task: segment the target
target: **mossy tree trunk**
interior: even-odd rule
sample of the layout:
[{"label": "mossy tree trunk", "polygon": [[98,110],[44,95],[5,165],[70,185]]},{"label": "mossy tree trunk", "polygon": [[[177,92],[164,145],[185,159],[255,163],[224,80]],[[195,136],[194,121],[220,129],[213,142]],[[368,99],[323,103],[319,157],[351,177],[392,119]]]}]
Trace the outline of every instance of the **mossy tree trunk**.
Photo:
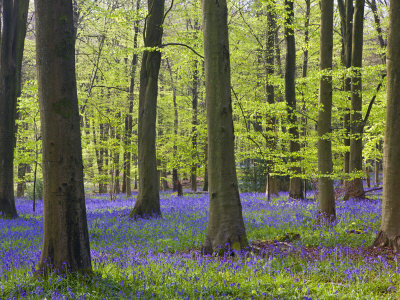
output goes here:
[{"label": "mossy tree trunk", "polygon": [[75,44],[72,0],[41,0],[35,2],[36,20],[37,68],[43,151],[43,180],[44,232],[43,243],[40,261],[38,266],[39,270],[48,271],[54,269],[60,272],[72,271],[91,272],[91,261],[83,179],[83,171],[80,124],[75,71]]},{"label": "mossy tree trunk", "polygon": [[28,0],[8,0],[2,2],[2,28],[0,42],[1,42],[0,53],[0,215],[9,218],[16,218],[18,214],[15,206],[13,173],[14,169],[14,153],[16,128],[15,123],[16,118],[17,100],[21,91],[21,73],[27,17],[29,2]]},{"label": "mossy tree trunk", "polygon": [[205,253],[222,252],[232,249],[240,250],[248,247],[248,243],[245,230],[239,193],[236,173],[234,151],[234,135],[231,99],[230,64],[227,18],[227,5],[226,0],[204,0],[202,4],[203,12],[203,27],[205,62],[206,91],[208,137],[208,172],[210,205],[209,206],[209,219],[204,249]]},{"label": "mossy tree trunk", "polygon": [[164,16],[164,10],[165,0],[148,0],[148,13],[144,42],[144,46],[153,48],[153,49],[144,51],[142,61],[140,77],[138,129],[138,157],[139,179],[139,191],[137,200],[135,206],[129,215],[132,217],[141,217],[160,216],[161,214],[159,195],[159,179],[157,171],[156,147],[156,131],[158,82],[158,78],[161,61],[161,54],[160,49],[154,49],[161,47],[163,31],[162,25]]},{"label": "mossy tree trunk", "polygon": [[400,34],[400,2],[397,0],[391,0],[389,12],[389,30],[387,60],[387,92],[386,125],[384,143],[384,150],[383,191],[382,221],[380,231],[372,245],[376,247],[391,247],[397,251],[400,250],[400,186],[399,182],[400,178],[400,137],[399,133],[400,129]]},{"label": "mossy tree trunk", "polygon": [[[333,184],[333,180],[329,177],[332,173],[333,169],[332,155],[331,138],[332,86],[332,76],[329,74],[323,74],[319,83],[319,102],[318,125],[318,169],[319,173],[318,184],[318,189],[319,211],[321,218],[329,222],[335,220],[335,202]],[[334,5],[333,0],[321,0],[321,16],[320,39],[320,70],[323,72],[330,72],[332,68],[333,30],[333,10]]]}]

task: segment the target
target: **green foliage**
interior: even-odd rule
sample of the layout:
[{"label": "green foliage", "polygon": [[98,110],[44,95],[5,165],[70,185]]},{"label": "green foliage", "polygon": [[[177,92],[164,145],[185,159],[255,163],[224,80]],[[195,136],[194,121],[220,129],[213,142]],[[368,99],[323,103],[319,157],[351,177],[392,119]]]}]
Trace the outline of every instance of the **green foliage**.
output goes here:
[{"label": "green foliage", "polygon": [[[41,199],[43,199],[43,182],[41,178],[39,178],[36,180],[35,191],[35,198],[36,200]],[[27,199],[32,200],[33,200],[34,196],[34,184],[33,182],[29,182],[27,185],[26,196]]]}]

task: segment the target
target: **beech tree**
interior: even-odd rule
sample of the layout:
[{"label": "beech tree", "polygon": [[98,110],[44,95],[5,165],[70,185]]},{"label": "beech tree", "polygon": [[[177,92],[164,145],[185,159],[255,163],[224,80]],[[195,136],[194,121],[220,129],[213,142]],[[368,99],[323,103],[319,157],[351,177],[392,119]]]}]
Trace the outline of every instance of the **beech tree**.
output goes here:
[{"label": "beech tree", "polygon": [[40,110],[43,154],[43,187],[44,233],[42,250],[38,269],[45,271],[53,269],[61,272],[70,271],[91,272],[91,264],[83,179],[83,171],[80,124],[75,73],[75,41],[72,0],[39,0],[35,1],[36,19],[37,66]]},{"label": "beech tree", "polygon": [[[297,126],[296,107],[295,74],[296,76],[296,55],[294,29],[294,0],[285,0],[285,7],[286,11],[285,20],[285,33],[287,49],[285,75],[285,95],[288,108],[289,119],[290,149],[290,160],[294,165],[299,159],[295,157],[300,150],[300,145],[298,141],[299,135]],[[297,166],[292,166],[290,170],[294,173],[291,174],[289,192],[289,197],[296,199],[303,199],[303,195],[301,183],[301,178],[298,176],[301,170],[301,168]]]},{"label": "beech tree", "polygon": [[161,54],[160,49],[162,42],[164,11],[165,0],[148,0],[148,12],[144,42],[144,46],[152,48],[151,50],[145,50],[143,54],[140,77],[138,128],[138,156],[139,178],[139,192],[135,206],[129,216],[136,217],[161,216],[159,193],[159,180],[157,171],[156,148],[156,128],[157,110],[158,78],[161,61]]},{"label": "beech tree", "polygon": [[400,112],[400,78],[399,74],[400,66],[400,18],[397,16],[400,11],[400,2],[396,0],[391,0],[389,11],[389,31],[387,51],[387,97],[386,120],[386,125],[384,141],[384,159],[383,182],[383,194],[382,217],[380,230],[372,245],[376,247],[389,247],[398,251],[400,248],[400,204],[399,198],[400,188],[399,182],[400,174],[400,134],[399,136],[400,126],[399,118]]},{"label": "beech tree", "polygon": [[320,80],[319,93],[318,135],[318,168],[319,172],[318,185],[318,190],[319,210],[321,217],[327,221],[331,221],[335,219],[335,202],[333,185],[333,181],[330,177],[333,171],[331,137],[332,87],[332,77],[328,72],[332,71],[333,28],[333,0],[321,0],[321,16],[320,39],[320,69],[323,73]]},{"label": "beech tree", "polygon": [[248,245],[243,219],[236,172],[234,150],[234,132],[232,115],[230,58],[227,19],[227,5],[226,0],[206,0],[202,1],[203,19],[204,52],[205,62],[206,90],[208,137],[208,179],[210,204],[209,205],[209,219],[204,249],[205,253],[210,253],[232,249],[238,250],[245,249]]},{"label": "beech tree", "polygon": [[26,29],[27,16],[29,4],[29,0],[10,0],[6,1],[2,1],[2,26],[0,44],[1,44],[0,53],[0,214],[8,218],[14,218],[18,216],[15,205],[14,194],[14,185],[13,176],[15,139],[16,129],[15,122],[16,118],[17,100],[21,93],[21,74],[22,62]]},{"label": "beech tree", "polygon": [[352,42],[351,65],[355,68],[351,81],[351,102],[350,125],[350,146],[349,171],[355,173],[350,181],[346,183],[346,190],[345,199],[352,197],[359,198],[364,196],[364,192],[362,178],[356,173],[362,171],[362,140],[364,125],[363,127],[362,112],[362,77],[361,72],[362,62],[363,40],[364,8],[365,0],[356,0],[355,2],[353,24]]}]

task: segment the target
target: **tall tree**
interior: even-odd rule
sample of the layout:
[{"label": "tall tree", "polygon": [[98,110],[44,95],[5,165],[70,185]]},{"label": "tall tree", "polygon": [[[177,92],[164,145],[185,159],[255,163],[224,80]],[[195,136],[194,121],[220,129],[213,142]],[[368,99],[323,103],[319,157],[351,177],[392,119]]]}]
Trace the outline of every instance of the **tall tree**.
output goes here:
[{"label": "tall tree", "polygon": [[38,268],[47,272],[51,267],[60,272],[71,271],[91,272],[91,261],[84,191],[80,123],[75,72],[75,42],[72,0],[35,0],[36,20],[37,67],[43,152],[43,168],[44,233],[42,251]]},{"label": "tall tree", "polygon": [[[296,107],[296,94],[295,87],[296,65],[296,55],[294,29],[294,0],[285,0],[285,33],[287,49],[285,75],[285,95],[288,108],[289,120],[290,148],[290,160],[294,165],[298,160],[297,155],[300,150],[299,135],[297,126]],[[292,166],[291,169],[292,174],[290,179],[289,196],[295,199],[303,199],[303,195],[301,182],[301,178],[298,176],[301,171],[300,167],[296,166]]]},{"label": "tall tree", "polygon": [[398,251],[400,248],[400,204],[399,198],[400,190],[399,180],[400,176],[400,134],[399,136],[400,126],[399,118],[400,112],[400,78],[399,74],[400,66],[400,18],[398,17],[400,12],[400,2],[396,0],[391,0],[389,11],[389,30],[387,60],[387,97],[386,120],[386,126],[384,142],[384,162],[383,185],[383,196],[382,219],[380,230],[373,244],[376,247],[389,247]]},{"label": "tall tree", "polygon": [[[354,9],[353,0],[338,0],[338,5],[341,18],[342,44],[342,63],[348,70],[351,66],[352,48],[352,41],[353,21]],[[350,146],[350,104],[346,108],[343,121],[346,134],[344,141],[344,145],[349,148]],[[344,154],[344,162],[343,169],[345,174],[348,174],[350,171],[350,152],[346,151]],[[344,79],[343,87],[344,91],[350,93],[351,89],[351,78],[348,74]],[[348,96],[348,102],[351,103],[351,96]]]},{"label": "tall tree", "polygon": [[318,195],[320,216],[326,221],[333,221],[335,218],[335,204],[333,184],[333,180],[329,177],[333,170],[331,139],[331,122],[332,100],[332,77],[329,73],[332,69],[333,30],[333,0],[321,0],[321,16],[320,39],[320,69],[323,73],[320,80],[319,93],[318,135],[318,168],[319,172],[318,185]]},{"label": "tall tree", "polygon": [[0,214],[8,218],[14,218],[18,216],[15,205],[13,176],[14,166],[13,162],[14,158],[15,136],[15,123],[16,117],[17,99],[20,95],[21,91],[21,71],[28,10],[29,4],[29,0],[10,0],[6,1],[2,1],[2,18],[0,58],[0,167]]},{"label": "tall tree", "polygon": [[[265,60],[266,62],[266,69],[265,67],[266,75],[266,88],[267,103],[273,105],[275,102],[275,88],[271,78],[274,74],[275,70],[275,36],[277,32],[276,19],[276,1],[270,1],[267,6],[267,27],[266,56]],[[269,200],[272,195],[278,195],[279,191],[277,177],[275,176],[271,176],[270,174],[273,170],[273,163],[271,160],[268,164],[268,170],[266,188],[266,193]],[[276,118],[272,116],[268,116],[268,130],[270,131],[270,135],[268,135],[267,145],[269,149],[275,149],[277,144],[275,135],[276,127]]]},{"label": "tall tree", "polygon": [[[350,156],[349,171],[355,173],[362,172],[362,139],[363,131],[362,108],[362,79],[361,72],[362,62],[363,40],[364,8],[365,0],[356,0],[354,10],[351,62],[354,69],[351,81],[351,103],[350,126]],[[364,197],[364,192],[362,179],[359,174],[358,175],[346,183],[346,188],[345,199],[352,197],[357,198]]]},{"label": "tall tree", "polygon": [[162,42],[164,11],[165,0],[148,0],[148,15],[146,19],[146,28],[144,38],[144,46],[153,49],[144,51],[141,65],[140,78],[138,128],[138,150],[139,184],[139,194],[135,206],[129,215],[132,217],[142,217],[157,216],[161,215],[159,195],[159,185],[155,144],[156,140],[156,130],[158,83],[158,78],[161,61],[161,54],[160,49]]},{"label": "tall tree", "polygon": [[[139,22],[138,16],[134,23],[134,36],[133,45],[134,51],[131,63],[130,77],[129,98],[129,110],[127,115],[125,119],[125,125],[124,148],[124,164],[123,183],[122,192],[126,193],[128,197],[132,195],[131,186],[131,159],[132,155],[130,148],[132,143],[133,125],[133,114],[134,100],[135,80],[138,58],[137,50],[138,46]],[[136,0],[136,13],[139,14],[141,0]]]},{"label": "tall tree", "polygon": [[227,18],[227,5],[226,0],[203,0],[202,4],[203,14],[203,27],[205,62],[206,91],[208,137],[208,171],[210,206],[209,204],[209,220],[204,248],[205,253],[228,250],[226,246],[238,250],[246,248],[248,244],[244,224],[236,174],[234,150],[234,132],[232,114],[231,91],[230,60]]}]

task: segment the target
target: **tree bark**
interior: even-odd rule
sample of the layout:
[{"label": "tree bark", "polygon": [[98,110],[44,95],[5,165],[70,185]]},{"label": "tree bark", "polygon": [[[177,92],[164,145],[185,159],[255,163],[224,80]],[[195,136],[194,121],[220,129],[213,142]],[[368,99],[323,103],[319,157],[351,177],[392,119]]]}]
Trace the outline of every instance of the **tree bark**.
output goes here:
[{"label": "tree bark", "polygon": [[396,0],[391,0],[389,11],[389,29],[387,59],[387,94],[386,125],[384,143],[383,197],[382,214],[382,221],[380,231],[372,245],[376,247],[390,247],[397,251],[400,250],[400,203],[399,199],[400,189],[399,181],[400,175],[400,137],[399,133],[400,127],[399,117],[400,113],[400,34],[400,18],[398,17],[400,13],[400,2]]},{"label": "tree bark", "polygon": [[[158,78],[161,60],[161,51],[158,49],[144,51],[140,75],[140,79],[138,129],[138,152],[139,156],[138,160],[139,174],[139,194],[135,206],[129,215],[132,217],[142,217],[161,216],[160,202],[159,197],[159,183],[157,171],[157,164],[155,144],[156,140],[156,125],[158,82]],[[160,47],[162,43],[164,8],[165,0],[148,0],[148,8],[149,14],[147,18],[147,22],[144,40],[144,47]]]},{"label": "tree bark", "polygon": [[318,187],[319,213],[321,218],[325,221],[330,222],[335,219],[335,202],[333,184],[333,180],[329,177],[332,173],[333,169],[331,139],[331,134],[332,90],[332,75],[323,72],[330,72],[332,68],[333,30],[333,10],[334,5],[333,0],[321,0],[321,16],[320,39],[320,69],[323,74],[319,83],[319,102],[318,125],[318,172],[319,170]]},{"label": "tree bark", "polygon": [[[338,0],[339,5],[341,18],[341,23],[343,39],[342,38],[343,48],[342,63],[348,70],[352,64],[351,56],[352,50],[352,42],[353,20],[354,11],[353,0],[346,0],[343,4],[343,0]],[[345,108],[345,113],[343,119],[343,124],[346,132],[344,141],[344,145],[349,148],[350,146],[350,108],[349,110],[350,104]],[[350,170],[350,152],[346,151],[344,154],[344,163],[343,168],[345,175],[349,174]],[[344,79],[344,91],[350,93],[351,91],[351,78],[348,74]],[[349,104],[351,103],[351,98],[349,95]]]},{"label": "tree bark", "polygon": [[[275,104],[275,89],[270,77],[274,75],[275,69],[275,54],[275,36],[277,32],[276,25],[276,15],[275,8],[276,4],[274,0],[267,7],[267,32],[266,55],[266,88],[267,103],[271,105]],[[278,195],[279,193],[276,177],[271,175],[274,169],[273,162],[271,160],[267,162],[268,165],[266,185],[266,194],[268,199],[270,199],[271,195]],[[276,150],[276,140],[275,136],[276,128],[276,121],[275,117],[268,116],[267,119],[267,129],[269,132],[267,141],[267,147],[272,150]]]},{"label": "tree bark", "polygon": [[177,188],[178,178],[178,167],[176,166],[177,154],[177,142],[178,136],[179,120],[178,115],[177,98],[177,94],[176,87],[174,81],[172,72],[172,68],[168,59],[167,57],[166,62],[170,77],[172,90],[173,94],[174,119],[174,135],[173,154],[174,166],[172,172],[172,176],[173,192],[176,192],[178,187]]},{"label": "tree bark", "polygon": [[242,208],[239,195],[235,164],[234,149],[234,134],[232,114],[229,45],[227,19],[227,5],[226,0],[203,0],[202,4],[203,12],[203,24],[206,88],[207,118],[208,131],[209,191],[210,202],[209,209],[210,213],[204,249],[204,253],[223,252],[233,249],[238,250],[247,248],[248,244],[242,214]]},{"label": "tree bark", "polygon": [[192,82],[192,154],[191,177],[191,190],[196,193],[197,189],[197,155],[198,157],[197,148],[197,141],[198,109],[198,87],[199,83],[198,68],[198,63],[197,58],[194,62],[194,67]]},{"label": "tree bark", "polygon": [[17,104],[17,100],[21,91],[21,73],[27,17],[29,2],[28,0],[10,0],[3,2],[2,13],[3,18],[2,23],[0,57],[0,216],[8,218],[14,218],[18,217],[14,196],[14,183],[13,179],[15,138],[15,125]]},{"label": "tree bark", "polygon": [[285,0],[285,6],[286,10],[285,19],[285,32],[287,48],[285,75],[285,95],[288,108],[289,122],[290,148],[290,159],[294,166],[291,166],[291,170],[292,174],[290,179],[289,196],[294,199],[302,199],[304,198],[302,190],[301,178],[297,177],[301,170],[300,166],[295,166],[299,159],[296,157],[300,149],[300,145],[298,141],[299,135],[297,126],[296,107],[295,77],[296,75],[296,58],[295,39],[293,26],[294,22],[294,15],[293,0]]},{"label": "tree bark", "polygon": [[[350,126],[350,131],[351,135],[350,140],[350,158],[349,171],[355,173],[362,172],[362,137],[363,133],[362,110],[362,82],[361,73],[362,61],[363,39],[364,4],[365,0],[356,0],[355,4],[352,39],[352,53],[351,55],[352,67],[354,67],[354,71],[351,82],[351,103]],[[345,199],[354,198],[364,198],[364,192],[362,179],[359,174],[357,176],[346,183],[346,188]]]},{"label": "tree bark", "polygon": [[[136,71],[137,67],[138,55],[136,51],[135,51],[138,47],[139,20],[139,19],[135,20],[134,27],[134,40],[133,45],[134,51],[131,64],[130,78],[129,97],[129,110],[128,114],[125,119],[125,128],[124,151],[124,164],[123,183],[122,192],[125,193],[128,197],[132,195],[131,186],[131,158],[132,156],[130,148],[132,144],[133,116],[135,81]],[[140,0],[137,0],[136,5],[136,12],[138,13],[140,9]]]},{"label": "tree bark", "polygon": [[44,233],[42,251],[38,269],[46,272],[54,269],[59,272],[75,271],[84,272],[91,272],[91,262],[83,180],[83,171],[80,124],[75,71],[75,43],[72,0],[66,0],[58,1],[50,0],[35,1],[36,17],[36,24],[37,66],[41,123],[43,151],[43,186]]},{"label": "tree bark", "polygon": [[[386,47],[386,43],[383,37],[382,27],[381,22],[378,11],[377,7],[376,0],[370,0],[366,2],[368,3],[368,4],[373,13],[374,17],[375,28],[377,32],[378,35],[378,39],[380,47],[384,51]],[[385,64],[386,62],[386,57],[385,52],[383,52],[382,57],[382,63]]]}]

